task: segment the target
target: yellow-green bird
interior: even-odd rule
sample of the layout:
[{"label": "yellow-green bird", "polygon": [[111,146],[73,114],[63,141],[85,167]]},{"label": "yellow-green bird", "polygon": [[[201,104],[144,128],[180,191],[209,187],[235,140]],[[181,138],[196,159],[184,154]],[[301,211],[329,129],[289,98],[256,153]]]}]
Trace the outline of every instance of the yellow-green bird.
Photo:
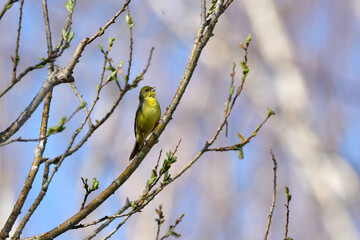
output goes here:
[{"label": "yellow-green bird", "polygon": [[145,141],[147,137],[152,131],[155,127],[161,115],[161,111],[160,106],[156,98],[155,87],[144,86],[141,90],[139,94],[139,105],[135,116],[134,129],[136,140],[135,145],[130,156],[129,160],[133,159],[140,149]]}]

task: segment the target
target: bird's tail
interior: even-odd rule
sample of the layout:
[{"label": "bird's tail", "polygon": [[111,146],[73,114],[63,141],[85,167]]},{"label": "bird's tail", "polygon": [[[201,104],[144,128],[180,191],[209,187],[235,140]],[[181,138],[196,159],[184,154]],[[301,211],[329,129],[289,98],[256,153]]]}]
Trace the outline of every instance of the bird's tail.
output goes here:
[{"label": "bird's tail", "polygon": [[135,141],[135,144],[130,156],[129,160],[132,160],[135,156],[137,153],[139,149],[139,145],[138,141]]}]

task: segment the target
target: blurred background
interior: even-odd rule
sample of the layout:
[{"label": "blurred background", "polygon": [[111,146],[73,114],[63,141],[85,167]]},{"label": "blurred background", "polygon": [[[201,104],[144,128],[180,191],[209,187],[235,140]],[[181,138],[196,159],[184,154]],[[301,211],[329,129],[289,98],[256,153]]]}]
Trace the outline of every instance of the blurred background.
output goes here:
[{"label": "blurred background", "polygon": [[[253,37],[248,54],[250,71],[244,88],[229,120],[229,134],[221,133],[214,146],[228,146],[238,142],[237,132],[248,137],[265,118],[268,108],[272,108],[276,113],[244,149],[244,159],[239,161],[237,152],[207,153],[187,172],[163,191],[140,213],[135,215],[114,235],[113,239],[156,239],[155,208],[162,204],[166,221],[162,228],[162,236],[181,214],[186,216],[175,230],[185,239],[263,239],[272,198],[273,180],[273,166],[269,152],[272,148],[278,162],[277,200],[269,239],[284,238],[286,215],[284,186],[289,186],[291,192],[289,235],[295,239],[360,239],[360,187],[359,183],[360,163],[359,159],[360,127],[360,2],[355,0],[322,0],[316,1],[254,0],[249,1],[234,1],[219,21],[212,37],[204,50],[188,88],[170,123],[155,146],[129,181],[83,222],[88,222],[113,213],[124,205],[126,199],[135,200],[142,192],[162,149],[162,158],[182,140],[177,154],[178,160],[170,172],[174,175],[188,163],[211,137],[222,120],[229,87],[233,61],[237,64],[236,85],[240,85],[243,52],[238,46],[250,33]],[[100,182],[100,191],[90,195],[89,201],[108,186],[126,167],[134,142],[133,124],[140,87],[146,85],[155,86],[163,114],[172,100],[185,68],[200,21],[200,1],[147,0],[131,2],[130,8],[134,23],[134,54],[130,80],[139,74],[145,66],[151,46],[155,49],[149,70],[140,86],[127,94],[111,117],[87,142],[80,150],[66,159],[51,183],[48,193],[23,232],[23,238],[48,231],[72,216],[80,207],[84,194],[80,177],[97,178]],[[76,86],[89,106],[93,102],[104,61],[97,44],[106,45],[110,36],[116,39],[110,56],[115,67],[124,60],[126,70],[129,52],[129,32],[124,13],[104,34],[86,49],[74,71]],[[4,224],[19,194],[33,160],[35,142],[27,143],[14,143],[0,148],[0,226]],[[121,8],[124,1],[101,1],[77,1],[73,19],[74,38],[69,49],[55,63],[63,68],[70,59],[79,41],[92,35]],[[27,0],[24,5],[20,51],[19,72],[47,55],[41,1]],[[30,73],[0,100],[0,130],[6,129],[26,107],[40,88],[47,75],[45,68]],[[1,74],[0,89],[4,89],[11,81],[12,67],[10,56],[14,56],[19,10],[16,2],[0,21],[0,70]],[[49,126],[57,125],[62,116],[69,116],[80,104],[69,84],[63,84],[54,88]],[[84,116],[82,111],[69,122],[65,131],[49,138],[44,156],[52,158],[64,152],[73,132],[78,128]],[[53,45],[58,42],[67,14],[63,1],[49,1],[49,8]],[[104,90],[92,116],[93,121],[102,117],[110,108],[118,95],[118,90],[110,84]],[[42,104],[15,137],[38,138],[42,109]],[[41,184],[42,166],[22,211],[22,217],[39,192]],[[95,228],[89,228],[66,232],[57,239],[83,239]],[[121,221],[117,219],[96,238],[101,239]]]}]

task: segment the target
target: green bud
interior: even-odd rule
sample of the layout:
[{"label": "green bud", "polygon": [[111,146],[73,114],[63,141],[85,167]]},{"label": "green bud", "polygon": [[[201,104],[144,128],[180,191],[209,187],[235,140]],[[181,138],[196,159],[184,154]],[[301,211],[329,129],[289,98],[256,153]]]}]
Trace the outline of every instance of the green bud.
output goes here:
[{"label": "green bud", "polygon": [[113,72],[117,70],[112,66],[109,66],[105,69],[108,70],[109,70]]},{"label": "green bud", "polygon": [[230,90],[230,94],[231,96],[234,92],[235,86],[232,86]]},{"label": "green bud", "polygon": [[86,101],[82,101],[80,107],[79,105],[78,110],[83,109],[87,104],[87,102]]},{"label": "green bud", "polygon": [[70,41],[72,40],[74,36],[74,32],[72,31],[69,36],[68,42],[72,42]]},{"label": "green bud", "polygon": [[277,114],[270,108],[268,108],[267,111],[267,117],[269,118],[271,116]]},{"label": "green bud", "polygon": [[68,30],[67,32],[63,27],[62,32],[62,36],[65,41],[66,39],[68,34]]},{"label": "green bud", "polygon": [[246,40],[246,42],[247,46],[248,46],[250,42],[252,39],[252,38],[251,34],[249,34]]},{"label": "green bud", "polygon": [[97,190],[99,187],[99,181],[96,181],[93,185],[93,190]]},{"label": "green bud", "polygon": [[243,73],[245,75],[247,75],[249,71],[249,68],[245,67],[247,68],[244,68]]},{"label": "green bud", "polygon": [[99,36],[103,35],[105,30],[105,28],[100,28]]},{"label": "green bud", "polygon": [[112,47],[113,45],[114,40],[115,42],[115,38],[111,38],[111,36],[108,41],[109,42],[109,46]]}]

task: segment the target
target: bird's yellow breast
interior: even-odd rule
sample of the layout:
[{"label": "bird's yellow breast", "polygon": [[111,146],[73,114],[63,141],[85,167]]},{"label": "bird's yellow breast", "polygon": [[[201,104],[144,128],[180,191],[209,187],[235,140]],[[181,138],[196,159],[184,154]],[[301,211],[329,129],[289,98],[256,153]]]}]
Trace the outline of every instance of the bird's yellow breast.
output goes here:
[{"label": "bird's yellow breast", "polygon": [[142,110],[138,117],[137,126],[137,131],[142,132],[143,137],[145,138],[148,136],[155,126],[161,115],[161,110],[159,104],[156,99],[157,98],[151,97],[146,97],[144,100],[142,107]]}]

